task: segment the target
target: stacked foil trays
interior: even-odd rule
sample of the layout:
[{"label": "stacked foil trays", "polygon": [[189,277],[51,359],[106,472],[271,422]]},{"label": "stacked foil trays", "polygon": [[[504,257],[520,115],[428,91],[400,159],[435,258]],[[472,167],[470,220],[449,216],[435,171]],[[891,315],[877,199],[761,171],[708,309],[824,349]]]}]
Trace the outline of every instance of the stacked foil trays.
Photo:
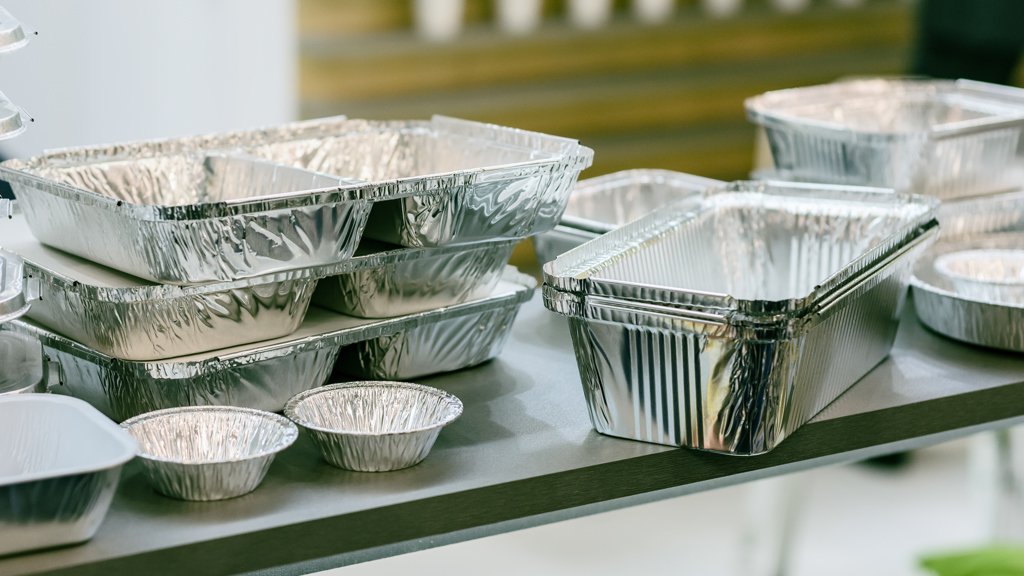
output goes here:
[{"label": "stacked foil trays", "polygon": [[1012,189],[1020,179],[1019,170],[1014,169],[1017,147],[1024,122],[1024,90],[973,81],[869,79],[845,81],[832,84],[770,92],[746,100],[747,118],[765,128],[778,176],[785,179],[894,188],[899,191],[934,195],[942,200]]},{"label": "stacked foil trays", "polygon": [[891,348],[914,261],[937,236],[937,200],[876,189],[807,184],[742,182],[686,197],[565,254],[545,265],[544,303],[550,309],[568,317],[592,424],[599,432],[637,440],[743,455],[767,452],[885,358]]},{"label": "stacked foil trays", "polygon": [[1019,192],[943,204],[939,214],[943,229],[942,237],[920,260],[915,268],[912,284],[915,306],[919,319],[929,328],[960,341],[1015,352],[1024,352],[1024,249],[1024,192]]},{"label": "stacked foil trays", "polygon": [[[48,384],[48,364],[45,360],[39,341],[30,337],[5,331],[0,333],[0,397],[26,393],[44,392]],[[35,283],[29,283],[32,288],[26,286],[23,269],[24,265],[21,258],[12,253],[0,250],[0,325],[12,321],[26,314],[30,307],[29,301],[34,291]]]},{"label": "stacked foil trays", "polygon": [[591,161],[593,152],[572,140],[435,116],[431,121],[375,122],[334,118],[220,135],[55,151],[25,162],[9,161],[0,166],[0,177],[11,184],[20,205],[9,221],[0,222],[0,244],[25,258],[26,274],[39,280],[41,298],[26,321],[12,323],[7,330],[36,337],[63,367],[67,389],[118,421],[154,409],[201,404],[226,404],[277,411],[296,393],[322,384],[333,371],[377,379],[412,378],[480,363],[498,354],[520,304],[529,298],[536,283],[505,266],[517,240],[555,227],[578,175]]}]

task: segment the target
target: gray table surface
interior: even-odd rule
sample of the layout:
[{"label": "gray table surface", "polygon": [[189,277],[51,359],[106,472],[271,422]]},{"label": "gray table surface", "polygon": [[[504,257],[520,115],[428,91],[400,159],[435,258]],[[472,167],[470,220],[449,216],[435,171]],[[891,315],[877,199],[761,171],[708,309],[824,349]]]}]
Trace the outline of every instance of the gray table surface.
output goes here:
[{"label": "gray table surface", "polygon": [[187,503],[162,497],[150,490],[135,462],[128,464],[110,511],[94,539],[84,545],[0,559],[0,574],[226,574],[248,572],[300,574],[714,488],[759,478],[924,446],[987,429],[1024,422],[1024,356],[996,352],[957,343],[927,331],[917,322],[909,301],[892,356],[768,455],[744,458],[682,450],[602,436],[591,430],[565,320],[543,309],[538,296],[524,306],[501,357],[477,368],[420,381],[457,394],[465,402],[465,414],[442,432],[430,457],[409,470],[378,474],[346,472],[323,463],[305,436],[276,459],[265,481],[255,492],[237,499],[213,503]]}]

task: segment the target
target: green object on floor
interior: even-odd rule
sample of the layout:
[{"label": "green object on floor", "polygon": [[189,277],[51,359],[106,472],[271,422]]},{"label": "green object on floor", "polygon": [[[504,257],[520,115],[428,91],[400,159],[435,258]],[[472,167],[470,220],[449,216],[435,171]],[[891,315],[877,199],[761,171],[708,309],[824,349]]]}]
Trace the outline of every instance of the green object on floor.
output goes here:
[{"label": "green object on floor", "polygon": [[1024,548],[1018,547],[996,546],[965,552],[933,555],[922,558],[921,563],[922,567],[932,571],[939,576],[1024,576]]}]

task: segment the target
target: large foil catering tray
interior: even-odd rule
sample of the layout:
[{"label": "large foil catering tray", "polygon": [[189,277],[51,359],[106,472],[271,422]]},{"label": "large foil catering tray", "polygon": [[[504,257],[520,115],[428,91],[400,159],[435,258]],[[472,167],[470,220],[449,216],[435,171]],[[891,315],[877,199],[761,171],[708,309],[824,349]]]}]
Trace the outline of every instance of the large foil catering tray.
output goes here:
[{"label": "large foil catering tray", "polygon": [[36,170],[130,161],[139,158],[172,158],[222,149],[232,149],[296,167],[363,181],[348,192],[375,203],[365,235],[374,239],[412,247],[432,247],[502,238],[523,238],[552,229],[557,223],[580,171],[592,164],[593,151],[570,139],[439,116],[427,121],[367,121],[337,117],[287,124],[282,126],[207,136],[51,151],[29,162],[25,169]]},{"label": "large foil catering tray", "polygon": [[359,242],[371,206],[349,187],[349,180],[242,155],[198,151],[186,154],[168,155],[141,154],[137,157],[69,165],[50,161],[46,155],[24,162],[15,159],[0,164],[0,178],[9,182],[34,236],[46,244],[137,277],[167,284],[196,284],[236,280],[336,262],[349,258]]},{"label": "large foil catering tray", "polygon": [[746,101],[748,119],[765,127],[776,168],[784,178],[804,181],[890,187],[899,191],[921,193],[948,199],[1009,189],[1021,176],[1014,168],[1016,150],[1024,120],[1024,90],[967,80],[862,79],[765,93]]},{"label": "large foil catering tray", "polygon": [[[391,317],[459,303],[489,295],[507,261],[513,242],[498,242],[475,246],[456,246],[434,249],[403,248],[364,240],[353,257],[340,263],[230,282],[191,286],[160,285],[113,270],[46,246],[33,239],[23,215],[16,211],[7,222],[0,223],[0,245],[24,256],[27,279],[38,287],[39,299],[29,308],[28,317],[57,332],[116,359],[141,361],[182,356],[276,338],[292,333],[302,322],[312,298],[325,307],[354,315],[364,311],[392,311]],[[467,253],[484,252],[480,266],[462,269]],[[432,271],[433,290],[422,282],[414,273]],[[344,299],[331,291],[332,286],[349,287]]]},{"label": "large foil catering tray", "polygon": [[0,556],[32,550],[82,542],[90,539],[104,519],[119,481],[121,466],[136,456],[136,444],[133,438],[82,401],[57,395],[30,394],[0,398],[0,435],[5,441],[0,444],[0,534]]},{"label": "large foil catering tray", "polygon": [[885,358],[892,346],[913,261],[937,235],[936,200],[883,190],[835,186],[744,182],[684,198],[571,251],[544,266],[546,307],[568,317],[592,424],[599,432],[638,440],[741,455],[761,454],[771,449]]},{"label": "large foil catering tray", "polygon": [[[1016,352],[1024,352],[1024,303],[1018,298],[1004,298],[964,289],[936,269],[935,262],[940,256],[978,250],[1005,250],[1024,256],[1024,192],[1019,192],[943,204],[938,214],[943,228],[940,240],[924,254],[915,267],[911,283],[915,308],[920,321],[929,328],[954,339],[973,344]],[[1018,283],[1017,288],[1024,291],[1024,283]]]},{"label": "large foil catering tray", "polygon": [[559,224],[551,231],[534,237],[533,242],[539,264],[544,264],[565,252],[684,196],[710,188],[724,186],[725,182],[666,170],[634,169],[610,174],[577,182]]},{"label": "large foil catering tray", "polygon": [[[532,296],[536,282],[509,267],[502,282],[485,298],[434,310],[387,319],[359,319],[312,306],[302,324],[292,335],[264,342],[165,360],[141,362],[116,359],[50,331],[31,320],[16,320],[4,325],[3,329],[39,337],[47,355],[59,364],[63,373],[64,391],[91,404],[112,419],[119,421],[157,409],[196,405],[231,405],[277,412],[295,394],[323,384],[334,369],[341,347],[409,331],[428,330],[431,325],[451,320],[519,306]],[[420,373],[419,363],[436,366],[436,349],[411,347],[401,351],[408,357],[400,374]],[[491,324],[484,330],[507,331],[508,325]],[[503,340],[503,335],[490,336],[479,330],[472,336]],[[468,345],[465,340],[452,340],[447,345],[453,347]],[[458,369],[469,365],[445,364],[444,369]]]}]

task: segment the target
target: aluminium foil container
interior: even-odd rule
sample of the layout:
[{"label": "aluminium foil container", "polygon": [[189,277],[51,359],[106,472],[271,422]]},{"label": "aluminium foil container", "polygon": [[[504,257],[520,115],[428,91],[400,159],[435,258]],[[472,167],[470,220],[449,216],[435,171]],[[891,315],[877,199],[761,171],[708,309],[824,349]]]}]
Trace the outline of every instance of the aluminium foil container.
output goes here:
[{"label": "aluminium foil container", "polygon": [[[389,336],[407,331],[428,330],[430,325],[504,309],[516,309],[532,297],[536,281],[508,267],[502,280],[491,294],[478,300],[420,313],[379,320],[355,318],[312,306],[300,328],[291,335],[264,342],[165,360],[141,362],[116,359],[52,332],[32,321],[16,320],[4,325],[2,329],[39,338],[47,355],[61,366],[65,392],[91,404],[112,419],[119,421],[157,409],[199,405],[228,405],[280,412],[288,399],[300,392],[322,385],[334,369],[341,348],[350,344]],[[402,353],[408,357],[397,364],[412,373],[421,373],[438,365],[437,354],[458,357],[458,352],[438,352],[437,348],[418,345],[405,348]],[[511,323],[487,325],[484,330],[507,331]],[[457,338],[446,344],[454,348],[471,344]],[[463,368],[469,364],[448,363],[443,369]],[[482,338],[504,341],[505,335],[499,334]],[[480,356],[462,355],[466,361],[478,361]],[[364,363],[368,370],[375,370],[371,364]]]},{"label": "aluminium foil container", "polygon": [[4,250],[0,250],[0,323],[15,319],[25,314],[29,309],[29,298],[26,294],[24,272],[24,262],[18,255]]},{"label": "aluminium foil container", "polygon": [[267,128],[198,137],[50,151],[28,163],[26,170],[69,170],[76,166],[117,162],[135,162],[139,158],[188,156],[220,149],[237,150],[276,162],[363,182],[347,190],[362,199],[375,202],[365,234],[369,238],[411,247],[434,247],[503,238],[522,238],[548,231],[557,224],[579,172],[592,164],[593,151],[570,139],[439,116],[426,121],[369,121],[334,117]]},{"label": "aluminium foil container", "polygon": [[560,222],[552,231],[533,237],[533,243],[540,265],[553,260],[560,254],[640,217],[645,214],[691,193],[726,184],[720,181],[667,170],[635,169],[610,174],[578,182],[573,190]]},{"label": "aluminium foil container", "polygon": [[0,164],[0,178],[9,182],[34,236],[46,244],[126,273],[160,283],[181,285],[231,281],[337,262],[351,257],[359,241],[371,206],[349,187],[348,180],[233,153],[209,153],[197,151],[188,154],[162,155],[140,153],[137,157],[70,165],[49,161],[45,155],[25,162],[13,160]]},{"label": "aluminium foil container", "polygon": [[1024,254],[1024,192],[1018,192],[957,202],[944,203],[939,212],[939,217],[943,230],[939,242],[925,253],[915,267],[911,282],[914,303],[918,317],[924,325],[937,332],[963,342],[1015,352],[1024,352],[1024,303],[1011,299],[983,298],[959,289],[949,278],[935,269],[935,261],[939,256],[963,251],[985,249],[1008,250]]},{"label": "aluminium foil container", "polygon": [[15,212],[10,220],[0,223],[0,245],[24,256],[26,272],[41,297],[28,310],[28,317],[55,331],[108,356],[125,360],[143,361],[177,357],[281,337],[294,332],[302,322],[312,298],[320,306],[352,315],[368,316],[370,312],[395,317],[485,297],[495,287],[515,241],[429,249],[409,249],[364,240],[352,258],[336,264],[230,282],[193,286],[158,285],[87,261],[43,245],[33,238],[23,215]]},{"label": "aluminium foil container", "polygon": [[0,6],[0,55],[8,54],[22,48],[28,44],[34,32],[23,23],[17,19],[7,10]]},{"label": "aluminium foil container", "polygon": [[32,394],[0,397],[0,465],[0,556],[33,550],[83,542],[92,538],[106,514],[119,481],[122,466],[136,455],[136,443],[128,434],[83,401],[57,395]]},{"label": "aluminium foil container", "polygon": [[844,81],[831,84],[769,92],[745,101],[748,119],[765,127],[776,167],[783,178],[803,181],[889,187],[902,191],[933,195],[943,200],[1010,189],[1020,178],[1020,170],[1015,168],[1016,150],[1024,120],[1024,90],[967,80],[868,79]]},{"label": "aluminium foil container", "polygon": [[683,199],[575,249],[545,265],[544,305],[568,318],[593,426],[601,433],[632,439],[740,455],[758,454],[770,450],[884,359],[892,347],[913,263],[937,234],[935,199],[876,189],[787,183],[740,182]]}]

